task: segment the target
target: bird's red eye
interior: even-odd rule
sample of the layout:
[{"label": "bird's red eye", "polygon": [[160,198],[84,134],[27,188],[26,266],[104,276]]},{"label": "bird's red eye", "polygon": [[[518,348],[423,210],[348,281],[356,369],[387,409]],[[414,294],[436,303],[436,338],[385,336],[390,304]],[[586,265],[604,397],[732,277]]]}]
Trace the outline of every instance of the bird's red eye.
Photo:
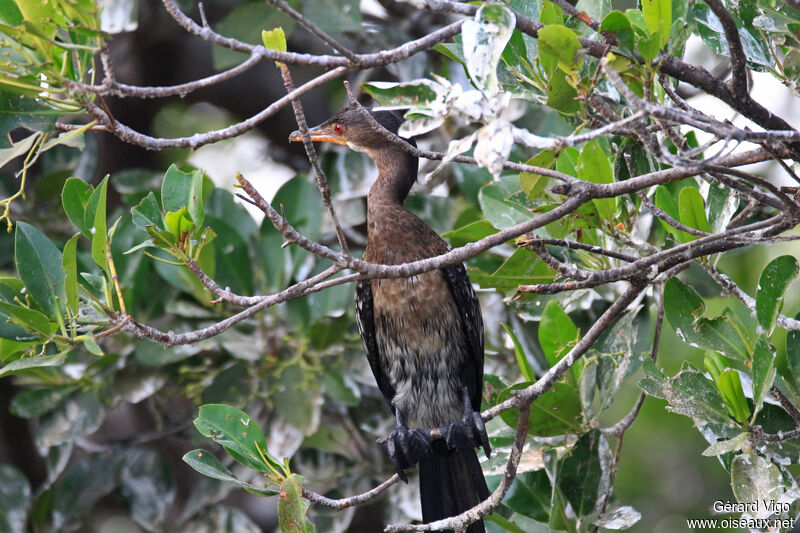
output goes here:
[{"label": "bird's red eye", "polygon": [[337,124],[334,126],[334,130],[337,134],[341,134],[342,132],[343,131],[341,126]]}]

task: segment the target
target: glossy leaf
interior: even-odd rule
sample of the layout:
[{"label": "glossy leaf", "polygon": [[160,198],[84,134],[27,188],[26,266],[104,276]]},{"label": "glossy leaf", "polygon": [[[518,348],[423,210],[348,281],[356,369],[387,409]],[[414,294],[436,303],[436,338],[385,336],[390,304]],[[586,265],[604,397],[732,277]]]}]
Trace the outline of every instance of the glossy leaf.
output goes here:
[{"label": "glossy leaf", "polygon": [[200,407],[198,416],[193,423],[200,433],[223,446],[237,461],[246,466],[261,472],[269,472],[273,468],[283,467],[268,455],[266,439],[257,423],[246,414],[230,406],[218,404],[208,404]]},{"label": "glossy leaf", "polygon": [[165,174],[161,190],[162,207],[165,213],[176,212],[185,207],[191,220],[198,227],[203,225],[205,214],[203,202],[203,174],[198,169],[190,173],[182,172],[173,163]]},{"label": "glossy leaf", "polygon": [[[37,310],[5,302],[0,301],[0,316],[5,316],[12,322],[22,327],[26,330],[36,332],[45,338],[47,338],[55,332],[57,328],[57,324],[49,320],[47,316]],[[26,337],[17,337],[12,334],[9,338],[12,340],[25,340]]]},{"label": "glossy leaf", "polygon": [[154,226],[158,229],[165,229],[162,220],[162,215],[156,199],[155,194],[151,191],[141,200],[137,206],[131,208],[132,220],[137,227],[144,228],[150,225]]},{"label": "glossy leaf", "polygon": [[254,494],[266,496],[278,495],[279,491],[272,489],[258,487],[240,480],[214,456],[211,452],[201,449],[195,449],[185,454],[182,459],[195,470],[200,473],[211,478],[236,485]]},{"label": "glossy leaf", "polygon": [[782,307],[785,293],[787,288],[797,277],[800,270],[797,259],[789,255],[784,255],[774,259],[765,267],[760,278],[756,295],[756,314],[759,324],[766,334],[771,334],[776,318]]},{"label": "glossy leaf", "polygon": [[64,302],[66,298],[64,287],[64,273],[62,269],[62,254],[50,240],[40,231],[27,223],[19,222],[16,227],[15,238],[15,262],[18,273],[24,284],[27,291],[42,311],[51,317],[57,317],[59,302]]},{"label": "glossy leaf", "polygon": [[728,368],[723,357],[712,351],[707,351],[704,358],[704,365],[716,386],[721,396],[727,410],[731,417],[738,421],[741,424],[747,424],[751,411],[743,391],[740,375],[735,370]]},{"label": "glossy leaf", "polygon": [[680,338],[692,346],[714,350],[741,361],[745,361],[749,359],[752,348],[746,338],[742,326],[737,322],[732,314],[726,311],[720,316],[712,319],[703,317],[705,305],[702,299],[694,289],[676,278],[670,278],[665,285],[664,292],[665,314],[668,321]]},{"label": "glossy leaf", "polygon": [[[567,499],[578,516],[584,516],[588,514],[594,509],[598,496],[598,491],[602,476],[602,469],[600,455],[603,444],[601,443],[605,438],[596,428],[581,437],[572,448],[567,456],[560,462],[558,471],[557,484],[562,493]],[[606,442],[604,447],[609,448]]]},{"label": "glossy leaf", "polygon": [[546,305],[538,331],[538,337],[543,352],[548,363],[553,366],[570,351],[579,339],[579,331],[568,315],[555,300],[551,300]]},{"label": "glossy leaf", "polygon": [[503,501],[504,505],[517,512],[541,522],[547,521],[549,512],[552,488],[545,469],[535,470],[536,471],[519,472]]},{"label": "glossy leaf", "polygon": [[[557,382],[551,388],[532,403],[529,415],[528,434],[543,437],[550,437],[569,433],[576,434],[580,432],[582,425],[582,407],[580,399],[574,388],[566,384]],[[501,419],[512,428],[516,428],[519,418],[519,413],[517,409],[511,409],[501,413]],[[497,397],[497,404],[510,397],[512,391],[523,389],[532,384],[531,382],[523,382],[504,389]]]},{"label": "glossy leaf", "polygon": [[510,257],[491,274],[475,268],[469,270],[472,281],[485,288],[496,288],[502,290],[516,290],[519,285],[547,283],[552,281],[555,273],[535,254],[523,248],[518,248]]},{"label": "glossy leaf", "polygon": [[85,224],[85,212],[90,198],[94,189],[88,184],[79,178],[72,177],[65,180],[62,192],[62,205],[66,214],[70,220],[86,237],[91,238],[90,227]]}]

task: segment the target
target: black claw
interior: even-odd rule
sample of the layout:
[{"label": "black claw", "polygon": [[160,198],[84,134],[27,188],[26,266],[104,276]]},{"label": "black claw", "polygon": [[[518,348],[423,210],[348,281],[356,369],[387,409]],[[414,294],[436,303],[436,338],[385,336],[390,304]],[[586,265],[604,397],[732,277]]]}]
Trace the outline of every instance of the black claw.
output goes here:
[{"label": "black claw", "polygon": [[445,430],[445,438],[447,445],[451,448],[468,449],[478,447],[482,447],[487,457],[490,457],[491,452],[491,448],[484,422],[480,414],[472,408],[466,388],[463,389],[464,399],[464,414],[462,418],[451,423]]},{"label": "black claw", "polygon": [[427,433],[423,430],[418,428],[410,429],[402,425],[398,425],[390,434],[387,441],[387,452],[401,480],[408,482],[404,470],[412,467],[431,451],[430,439]]}]

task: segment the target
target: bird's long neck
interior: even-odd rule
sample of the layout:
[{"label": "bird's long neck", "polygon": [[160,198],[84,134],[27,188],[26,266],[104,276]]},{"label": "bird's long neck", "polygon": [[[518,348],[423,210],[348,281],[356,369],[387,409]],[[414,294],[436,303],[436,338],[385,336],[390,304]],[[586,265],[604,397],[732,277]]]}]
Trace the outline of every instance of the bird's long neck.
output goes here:
[{"label": "bird's long neck", "polygon": [[379,172],[378,177],[370,189],[367,200],[368,212],[380,205],[388,204],[402,206],[417,176],[418,159],[405,151],[394,148],[386,148],[372,151],[368,154],[376,164]]}]

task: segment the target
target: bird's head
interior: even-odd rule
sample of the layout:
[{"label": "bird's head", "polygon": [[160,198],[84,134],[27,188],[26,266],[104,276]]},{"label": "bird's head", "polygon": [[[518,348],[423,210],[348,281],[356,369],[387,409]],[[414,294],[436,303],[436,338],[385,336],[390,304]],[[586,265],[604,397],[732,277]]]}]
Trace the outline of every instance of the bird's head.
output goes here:
[{"label": "bird's head", "polygon": [[[345,107],[328,120],[317,126],[308,129],[312,141],[328,142],[347,146],[353,150],[368,153],[373,152],[385,147],[389,143],[380,133],[376,131],[359,109],[352,107]],[[378,123],[391,132],[396,134],[402,122],[401,118],[389,111],[370,111],[368,111]],[[289,137],[290,142],[302,142],[302,136],[299,130],[292,133]]]}]

